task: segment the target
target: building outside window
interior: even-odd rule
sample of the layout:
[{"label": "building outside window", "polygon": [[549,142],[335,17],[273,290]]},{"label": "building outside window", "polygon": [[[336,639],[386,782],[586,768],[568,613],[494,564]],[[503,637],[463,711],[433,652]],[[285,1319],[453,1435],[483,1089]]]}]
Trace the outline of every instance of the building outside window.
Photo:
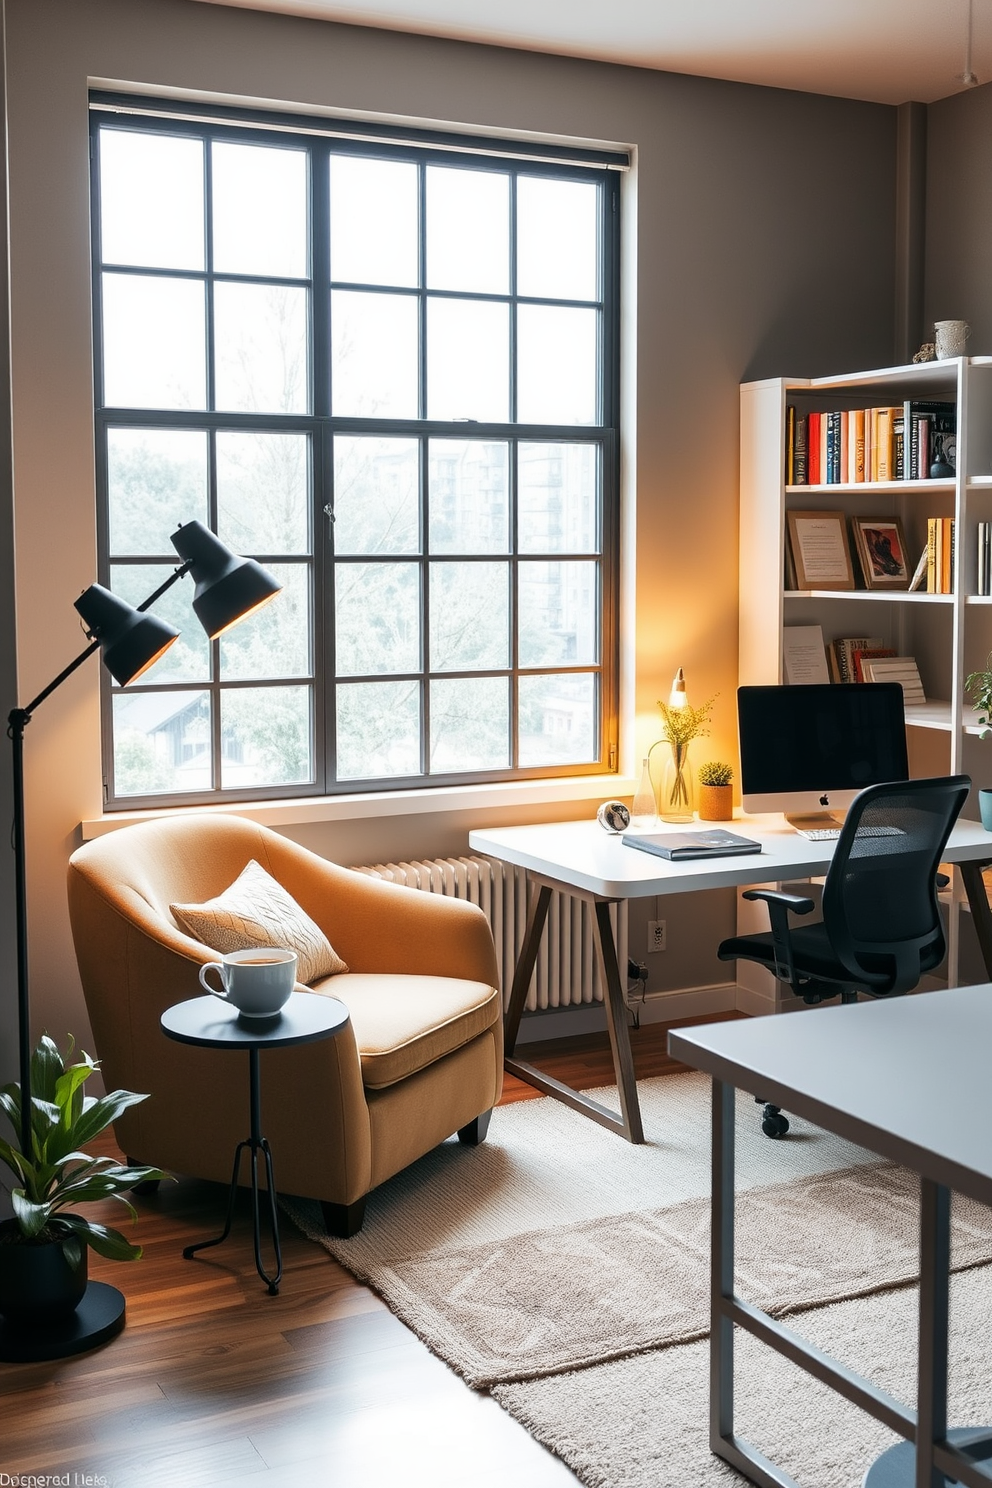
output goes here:
[{"label": "building outside window", "polygon": [[276,602],[213,644],[191,617],[192,585],[178,584],[156,606],[183,634],[136,686],[105,686],[105,799],[116,805],[405,787],[615,769],[617,669],[618,179],[604,160],[539,159],[473,144],[321,133],[309,119],[265,129],[257,118],[191,119],[96,97],[93,114],[93,208],[98,519],[102,581],[137,604],[175,566],[169,533],[197,517],[236,551],[259,558],[285,585]]}]

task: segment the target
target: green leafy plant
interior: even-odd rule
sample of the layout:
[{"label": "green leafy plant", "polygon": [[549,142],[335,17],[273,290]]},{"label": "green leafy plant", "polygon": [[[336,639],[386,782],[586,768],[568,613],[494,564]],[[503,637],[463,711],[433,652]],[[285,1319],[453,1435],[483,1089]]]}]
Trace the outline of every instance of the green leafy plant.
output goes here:
[{"label": "green leafy plant", "polygon": [[[146,1099],[145,1095],[119,1090],[98,1099],[84,1096],[82,1086],[100,1066],[87,1054],[68,1066],[54,1042],[44,1035],[31,1059],[31,1150],[27,1154],[18,1145],[0,1139],[0,1159],[14,1175],[17,1184],[10,1189],[18,1243],[41,1244],[72,1236],[104,1257],[120,1260],[139,1259],[142,1247],[131,1244],[119,1231],[63,1210],[114,1196],[137,1218],[136,1212],[123,1193],[140,1183],[170,1176],[153,1167],[127,1167],[105,1157],[90,1157],[80,1148],[107,1128],[126,1109]],[[15,1082],[0,1089],[0,1106],[19,1137],[21,1130],[21,1087]]]},{"label": "green leafy plant", "polygon": [[985,668],[969,674],[965,681],[965,687],[978,714],[978,722],[982,726],[979,735],[982,739],[992,736],[992,679],[992,652],[986,659]]},{"label": "green leafy plant", "polygon": [[697,774],[700,784],[712,786],[726,786],[731,784],[733,779],[733,768],[728,764],[717,761],[708,761],[700,765]]}]

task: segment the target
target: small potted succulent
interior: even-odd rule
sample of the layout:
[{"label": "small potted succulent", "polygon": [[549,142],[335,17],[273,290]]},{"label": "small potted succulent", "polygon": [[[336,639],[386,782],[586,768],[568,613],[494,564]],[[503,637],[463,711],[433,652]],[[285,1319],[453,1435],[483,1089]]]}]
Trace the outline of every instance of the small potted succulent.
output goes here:
[{"label": "small potted succulent", "polygon": [[708,761],[700,765],[697,774],[699,789],[698,812],[700,820],[711,821],[723,821],[732,819],[733,809],[733,768],[728,764],[717,761]]},{"label": "small potted succulent", "polygon": [[[980,727],[979,738],[984,739],[992,736],[992,666],[992,652],[986,660],[984,669],[972,672],[966,677],[965,686],[978,716],[977,720]],[[978,794],[981,819],[985,829],[992,832],[992,788],[980,788]]]},{"label": "small potted succulent", "polygon": [[71,1212],[78,1205],[114,1196],[137,1218],[123,1192],[136,1186],[168,1176],[154,1167],[126,1167],[107,1157],[90,1157],[80,1148],[106,1129],[124,1110],[148,1097],[119,1089],[98,1099],[83,1096],[83,1084],[100,1066],[84,1052],[76,1063],[67,1064],[53,1041],[45,1035],[31,1058],[31,1151],[25,1152],[19,1142],[21,1130],[21,1087],[15,1082],[0,1089],[0,1107],[16,1134],[14,1143],[0,1138],[0,1160],[15,1177],[10,1193],[14,1216],[0,1224],[0,1314],[8,1325],[19,1328],[47,1325],[71,1314],[81,1301],[87,1286],[87,1247],[112,1260],[138,1259],[143,1252],[116,1230]]}]

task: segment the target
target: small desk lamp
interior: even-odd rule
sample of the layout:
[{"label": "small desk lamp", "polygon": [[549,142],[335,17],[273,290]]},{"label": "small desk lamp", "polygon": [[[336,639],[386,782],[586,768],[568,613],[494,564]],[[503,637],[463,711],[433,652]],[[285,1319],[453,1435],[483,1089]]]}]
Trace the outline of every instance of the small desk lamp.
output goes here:
[{"label": "small desk lamp", "polygon": [[[22,1151],[31,1152],[31,1055],[25,862],[23,748],[24,731],[35,710],[94,652],[101,649],[103,662],[121,687],[133,682],[171,646],[180,633],[172,626],[145,611],[187,572],[197,585],[192,608],[212,641],[273,598],[283,587],[256,561],[235,556],[218,537],[197,520],[181,525],[170,539],[183,563],[136,609],[99,584],[92,584],[75,602],[91,643],[24,708],[14,708],[7,718],[13,758],[13,820],[12,845],[15,857],[15,878],[21,1130],[19,1135]],[[124,1298],[114,1287],[101,1288],[110,1297],[89,1326],[77,1327],[70,1341],[53,1336],[51,1353],[31,1357],[60,1357],[87,1349],[113,1335],[123,1324]]]}]

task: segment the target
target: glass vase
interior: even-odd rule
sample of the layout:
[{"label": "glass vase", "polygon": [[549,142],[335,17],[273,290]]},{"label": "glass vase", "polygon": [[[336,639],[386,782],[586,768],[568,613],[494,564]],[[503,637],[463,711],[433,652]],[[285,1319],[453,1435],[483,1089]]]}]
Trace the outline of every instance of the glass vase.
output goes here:
[{"label": "glass vase", "polygon": [[694,821],[694,784],[688,757],[688,746],[672,744],[670,753],[666,756],[658,804],[659,815],[663,821],[671,823],[684,823]]},{"label": "glass vase", "polygon": [[657,812],[655,796],[650,772],[649,759],[644,758],[640,780],[632,802],[631,825],[640,828],[649,828],[657,824]]}]

